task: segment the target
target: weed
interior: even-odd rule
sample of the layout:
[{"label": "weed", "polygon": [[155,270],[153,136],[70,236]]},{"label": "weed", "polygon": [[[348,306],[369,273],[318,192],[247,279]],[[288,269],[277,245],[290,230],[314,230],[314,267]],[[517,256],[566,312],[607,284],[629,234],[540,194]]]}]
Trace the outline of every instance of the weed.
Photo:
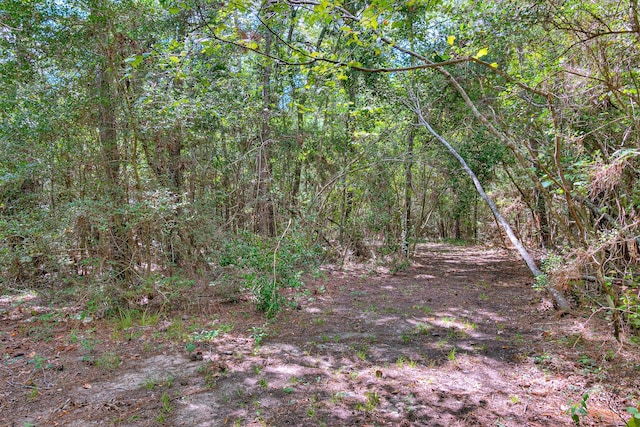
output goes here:
[{"label": "weed", "polygon": [[406,361],[406,360],[403,356],[399,356],[396,362],[396,366],[401,369],[404,365]]},{"label": "weed", "polygon": [[362,403],[356,403],[356,409],[362,411],[366,412],[370,412],[374,410],[380,403],[380,397],[377,392],[373,391],[374,392],[366,392],[365,394],[366,398],[366,402]]},{"label": "weed", "polygon": [[331,394],[330,402],[334,404],[336,404],[342,401],[347,395],[345,392],[336,392]]},{"label": "weed", "polygon": [[161,397],[162,407],[162,408],[165,413],[167,413],[171,412],[171,398],[170,398],[168,393],[164,392]]},{"label": "weed", "polygon": [[87,352],[92,352],[95,348],[97,341],[93,336],[94,330],[88,330],[89,336],[84,338],[80,341],[80,344],[83,350]]},{"label": "weed", "polygon": [[144,388],[150,391],[154,389],[158,384],[157,380],[154,378],[149,378],[145,380],[144,384]]},{"label": "weed", "polygon": [[314,318],[313,320],[313,324],[317,326],[323,326],[325,323],[325,319],[323,318]]},{"label": "weed", "polygon": [[283,391],[287,394],[289,394],[293,393],[293,388],[289,386],[285,387],[284,387]]},{"label": "weed", "polygon": [[266,326],[258,327],[260,326],[255,326],[251,328],[252,332],[252,338],[253,338],[256,345],[260,345],[263,340],[268,337],[268,333],[266,329]]},{"label": "weed", "polygon": [[105,352],[98,358],[93,362],[96,366],[104,369],[111,370],[116,369],[122,362],[118,355],[113,352]]},{"label": "weed", "polygon": [[405,343],[405,344],[410,342],[411,340],[411,336],[407,333],[403,333],[401,336],[402,341]]},{"label": "weed", "polygon": [[441,323],[442,321],[443,325],[447,327],[452,325],[456,320],[454,317],[450,317],[446,316],[441,318]]},{"label": "weed", "polygon": [[602,369],[595,360],[583,354],[578,360],[578,362],[583,368],[582,372],[586,374],[587,373],[591,373],[595,374],[599,373]]},{"label": "weed", "polygon": [[411,307],[413,308],[413,309],[421,311],[426,314],[431,314],[433,313],[433,309],[425,305],[415,305]]},{"label": "weed", "polygon": [[463,322],[463,328],[467,330],[476,330],[477,328],[477,324],[467,319],[466,318]]},{"label": "weed", "polygon": [[431,327],[430,325],[426,325],[423,323],[418,323],[415,328],[416,328],[416,332],[414,333],[421,335],[428,335],[431,329]]},{"label": "weed", "polygon": [[357,357],[364,361],[367,357],[367,353],[366,350],[362,349],[358,350],[356,352]]},{"label": "weed", "polygon": [[233,324],[222,324],[219,328],[215,329],[208,330],[204,330],[204,329],[199,332],[193,332],[192,337],[193,341],[200,342],[212,341],[213,340],[221,335],[231,331],[233,328]]},{"label": "weed", "polygon": [[259,382],[259,386],[264,389],[266,389],[268,388],[268,384],[266,379],[265,378],[261,378]]},{"label": "weed", "polygon": [[27,395],[28,400],[33,401],[37,399],[40,395],[39,388],[38,390],[37,386],[32,386],[31,390]]},{"label": "weed", "polygon": [[187,334],[184,322],[181,317],[175,317],[171,322],[166,331],[166,336],[167,338],[179,341],[185,338]]},{"label": "weed", "polygon": [[36,354],[32,358],[28,360],[28,364],[33,365],[35,371],[36,370],[42,370],[45,368],[45,364],[46,360],[45,358],[41,356]]},{"label": "weed", "polygon": [[534,363],[539,364],[543,364],[550,361],[552,358],[552,357],[549,353],[545,352],[544,352],[540,355],[538,355],[534,357]]},{"label": "weed", "polygon": [[640,425],[640,410],[636,407],[629,407],[625,410],[630,413],[632,417],[627,424],[628,427],[639,427]]},{"label": "weed", "polygon": [[398,258],[394,258],[391,263],[390,270],[392,274],[395,274],[399,272],[407,270],[411,265],[410,261],[404,257],[399,259]]},{"label": "weed", "polygon": [[121,330],[126,330],[134,326],[135,322],[135,318],[139,315],[137,310],[133,309],[126,309],[118,306],[118,318],[116,322],[116,329]]},{"label": "weed", "polygon": [[451,329],[450,327],[447,333],[447,338],[451,340],[455,340],[457,339],[459,335],[458,331],[456,331],[456,329],[452,327]]},{"label": "weed", "polygon": [[589,397],[589,393],[585,393],[582,397],[581,401],[577,403],[570,406],[569,411],[571,418],[576,426],[580,426],[580,417],[588,414],[587,405],[587,401]]},{"label": "weed", "polygon": [[482,292],[479,296],[480,300],[484,301],[488,301],[489,300],[489,296],[486,293]]},{"label": "weed", "polygon": [[455,362],[456,356],[456,346],[452,347],[447,356],[448,360],[452,362]]},{"label": "weed", "polygon": [[513,395],[511,396],[510,396],[509,400],[510,400],[512,404],[516,404],[519,403],[519,397],[517,395]]}]

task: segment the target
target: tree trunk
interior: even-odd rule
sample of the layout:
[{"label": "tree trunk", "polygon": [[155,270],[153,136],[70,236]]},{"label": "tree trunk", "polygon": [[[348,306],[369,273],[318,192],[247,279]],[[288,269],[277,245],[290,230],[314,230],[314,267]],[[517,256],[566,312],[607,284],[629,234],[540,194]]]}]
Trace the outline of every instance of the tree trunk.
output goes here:
[{"label": "tree trunk", "polygon": [[402,233],[402,248],[403,254],[407,259],[409,256],[409,241],[412,236],[411,230],[412,226],[411,210],[412,200],[413,174],[412,176],[413,157],[415,133],[413,127],[412,128],[408,137],[408,142],[405,165],[405,192],[404,221]]},{"label": "tree trunk", "polygon": [[[271,134],[269,121],[270,117],[270,81],[272,68],[268,58],[265,58],[265,63],[263,71],[262,88],[262,98],[263,108],[259,144],[256,162],[257,177],[256,196],[256,220],[255,224],[256,232],[271,237],[275,236],[275,219],[274,208],[271,196],[271,171],[269,161],[269,146]],[[265,52],[268,57],[270,55],[272,43],[272,35],[268,30],[265,35]]]},{"label": "tree trunk", "polygon": [[117,140],[115,108],[110,80],[105,63],[96,72],[96,85],[100,98],[98,104],[98,131],[105,174],[105,192],[112,212],[109,218],[109,243],[111,255],[111,265],[114,275],[116,282],[127,283],[132,276],[132,268],[130,264],[131,250],[129,238],[126,232],[126,220],[122,212],[122,207],[127,204],[126,194],[120,182],[120,174],[121,158]]}]

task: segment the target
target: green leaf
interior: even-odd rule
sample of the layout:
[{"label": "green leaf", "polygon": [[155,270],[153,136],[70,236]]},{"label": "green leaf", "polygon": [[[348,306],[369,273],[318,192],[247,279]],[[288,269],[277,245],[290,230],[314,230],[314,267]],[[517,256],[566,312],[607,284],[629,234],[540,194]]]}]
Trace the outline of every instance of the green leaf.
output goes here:
[{"label": "green leaf", "polygon": [[488,50],[487,48],[483,48],[478,51],[478,52],[474,57],[474,58],[479,59],[482,57],[487,55],[488,54]]},{"label": "green leaf", "polygon": [[135,55],[125,59],[125,62],[129,64],[132,68],[136,68],[143,63],[143,56],[141,55]]},{"label": "green leaf", "polygon": [[176,56],[171,56],[170,55],[169,60],[174,63],[179,63],[180,61],[180,59]]},{"label": "green leaf", "polygon": [[447,38],[447,43],[452,46],[453,46],[455,42],[456,36],[452,35],[449,35]]}]

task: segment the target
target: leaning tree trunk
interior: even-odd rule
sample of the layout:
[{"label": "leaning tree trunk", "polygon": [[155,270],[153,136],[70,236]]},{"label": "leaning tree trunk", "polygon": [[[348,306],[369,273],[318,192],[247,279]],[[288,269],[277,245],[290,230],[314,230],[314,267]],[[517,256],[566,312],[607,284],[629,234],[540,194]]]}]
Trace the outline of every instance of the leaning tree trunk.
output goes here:
[{"label": "leaning tree trunk", "polygon": [[[492,199],[486,193],[477,177],[460,154],[441,136],[435,131],[424,117],[418,99],[414,98],[410,108],[416,113],[420,125],[424,126],[459,162],[466,173],[472,180],[480,197],[486,202],[500,225],[507,235],[512,243],[535,277],[543,276],[544,274],[537,266],[533,259],[519,239],[517,237],[506,220],[501,214]],[[550,285],[546,287],[554,299],[558,307],[562,310],[570,310],[569,304],[562,294],[556,289]]]}]

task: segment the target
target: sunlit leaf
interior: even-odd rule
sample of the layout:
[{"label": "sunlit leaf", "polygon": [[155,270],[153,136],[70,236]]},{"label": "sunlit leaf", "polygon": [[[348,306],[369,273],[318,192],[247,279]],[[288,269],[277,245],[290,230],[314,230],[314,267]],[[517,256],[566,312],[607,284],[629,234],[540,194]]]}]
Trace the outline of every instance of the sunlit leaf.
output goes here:
[{"label": "sunlit leaf", "polygon": [[488,54],[488,50],[487,48],[483,48],[478,51],[478,52],[475,56],[476,59],[482,58]]},{"label": "sunlit leaf", "polygon": [[452,46],[454,45],[456,38],[457,37],[453,35],[449,35],[447,38],[447,43]]}]

